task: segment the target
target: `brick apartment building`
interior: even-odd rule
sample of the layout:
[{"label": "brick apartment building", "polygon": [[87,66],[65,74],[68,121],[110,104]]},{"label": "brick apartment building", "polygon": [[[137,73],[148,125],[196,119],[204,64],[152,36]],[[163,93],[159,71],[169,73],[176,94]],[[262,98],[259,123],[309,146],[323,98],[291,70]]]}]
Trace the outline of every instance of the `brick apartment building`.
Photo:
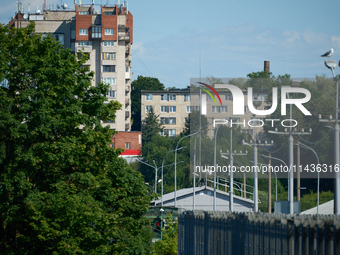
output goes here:
[{"label": "brick apartment building", "polygon": [[80,0],[79,3],[75,0],[75,9],[68,8],[66,4],[44,6],[42,11],[38,10],[31,12],[28,6],[28,13],[24,13],[22,2],[18,0],[18,8],[15,16],[13,16],[9,24],[17,28],[26,27],[31,20],[35,23],[36,31],[44,36],[50,35],[63,44],[65,48],[70,48],[73,54],[82,51],[90,57],[84,65],[89,66],[90,70],[95,72],[95,76],[92,82],[93,87],[101,81],[110,85],[109,93],[106,96],[108,101],[113,100],[119,101],[123,105],[122,110],[117,111],[115,123],[107,122],[102,124],[118,131],[130,131],[131,125],[131,106],[130,102],[131,82],[131,46],[133,42],[133,15],[129,12],[127,3],[116,5],[96,5],[93,0],[91,4],[81,4]]},{"label": "brick apartment building", "polygon": [[133,131],[127,132],[121,131],[123,132],[118,132],[118,134],[114,135],[112,139],[112,143],[109,146],[116,149],[119,148],[125,149],[123,153],[121,153],[121,157],[125,158],[128,162],[132,161],[133,158],[137,156],[142,156],[142,132],[138,131]]}]

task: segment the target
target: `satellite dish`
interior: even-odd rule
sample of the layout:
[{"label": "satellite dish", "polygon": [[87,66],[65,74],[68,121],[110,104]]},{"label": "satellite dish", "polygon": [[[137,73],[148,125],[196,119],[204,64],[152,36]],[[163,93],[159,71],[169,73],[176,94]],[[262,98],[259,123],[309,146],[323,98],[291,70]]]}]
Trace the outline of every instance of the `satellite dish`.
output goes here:
[{"label": "satellite dish", "polygon": [[62,9],[67,9],[67,7],[68,7],[66,3],[64,3],[62,7],[64,8]]}]

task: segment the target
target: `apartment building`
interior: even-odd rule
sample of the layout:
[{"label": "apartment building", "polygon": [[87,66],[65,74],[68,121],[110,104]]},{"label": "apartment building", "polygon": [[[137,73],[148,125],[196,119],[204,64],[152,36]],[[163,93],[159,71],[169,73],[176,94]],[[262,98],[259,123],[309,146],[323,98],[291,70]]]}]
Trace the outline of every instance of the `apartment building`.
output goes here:
[{"label": "apartment building", "polygon": [[118,101],[123,105],[122,110],[117,111],[115,122],[107,122],[102,124],[118,131],[130,131],[131,125],[131,106],[130,102],[131,82],[131,46],[133,42],[133,15],[129,12],[127,3],[116,5],[96,5],[93,0],[91,4],[81,4],[80,0],[78,4],[75,0],[75,8],[71,9],[65,4],[44,6],[43,11],[37,10],[33,13],[28,6],[28,13],[24,13],[21,1],[18,1],[18,9],[15,15],[10,22],[9,25],[17,28],[26,27],[30,21],[34,21],[36,28],[36,32],[46,36],[52,36],[75,54],[87,54],[90,59],[83,65],[88,67],[96,73],[91,85],[96,86],[98,82],[103,82],[110,85],[110,90],[106,96],[108,102],[112,100]]},{"label": "apartment building", "polygon": [[[161,135],[177,136],[185,129],[185,122],[191,112],[195,110],[200,111],[199,92],[190,91],[190,87],[185,89],[172,89],[165,91],[142,91],[141,96],[141,119],[144,120],[151,109],[159,116],[159,120],[164,129]],[[253,135],[253,129],[248,124],[249,121],[255,118],[246,105],[244,110],[245,114],[241,116],[233,116],[233,99],[232,94],[228,91],[219,92],[219,94],[223,105],[220,105],[219,100],[215,97],[216,105],[213,99],[209,96],[206,97],[207,103],[207,116],[208,123],[212,123],[214,119],[233,119],[233,123],[240,123],[235,126],[240,126],[241,131]],[[261,106],[258,107],[259,110],[267,109],[270,105],[266,103],[266,99],[267,91],[255,91],[253,94],[256,99],[261,102]],[[209,128],[209,135],[213,136],[214,128],[213,130],[212,124]],[[245,98],[244,102],[247,102],[247,90],[243,91]],[[263,128],[257,128],[255,132],[260,133]],[[256,119],[262,119],[263,116],[256,116]],[[256,125],[256,123],[251,123],[251,126]]]}]

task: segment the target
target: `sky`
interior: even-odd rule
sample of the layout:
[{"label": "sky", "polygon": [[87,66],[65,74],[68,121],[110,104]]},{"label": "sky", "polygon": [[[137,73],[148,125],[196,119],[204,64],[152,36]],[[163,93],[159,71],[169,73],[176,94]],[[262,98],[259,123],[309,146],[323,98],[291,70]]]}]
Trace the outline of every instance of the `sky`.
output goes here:
[{"label": "sky", "polygon": [[[255,1],[237,0],[222,1],[218,0],[210,2],[198,0],[168,1],[154,1],[129,0],[128,7],[134,18],[134,40],[132,48],[132,78],[136,80],[139,75],[158,78],[167,87],[174,87],[183,88],[190,85],[190,78],[205,77],[227,78],[246,77],[248,73],[262,71],[265,60],[270,61],[270,69],[274,76],[289,74],[294,78],[313,78],[317,75],[325,75],[332,78],[332,72],[324,66],[324,59],[319,56],[333,48],[334,52],[332,59],[338,62],[340,58],[340,32],[339,28],[340,20],[340,1],[336,0],[293,0],[279,1],[259,0]],[[16,11],[16,1],[10,1],[0,0],[0,23],[8,23]],[[31,6],[31,12],[35,11],[37,6],[41,11],[44,0],[22,0],[25,12],[29,2]],[[95,8],[99,9],[99,4],[106,4],[107,0],[95,0]],[[47,5],[60,4],[61,0],[47,0]],[[70,8],[74,8],[74,0],[63,0]],[[90,4],[93,0],[82,0],[82,4]],[[110,0],[108,4],[117,4],[118,0]],[[340,74],[339,66],[334,73]]]}]

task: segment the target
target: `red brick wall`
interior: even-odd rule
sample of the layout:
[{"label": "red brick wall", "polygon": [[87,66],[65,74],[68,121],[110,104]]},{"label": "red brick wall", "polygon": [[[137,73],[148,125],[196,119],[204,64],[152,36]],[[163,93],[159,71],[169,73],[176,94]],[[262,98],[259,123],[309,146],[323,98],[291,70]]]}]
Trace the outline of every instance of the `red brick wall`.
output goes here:
[{"label": "red brick wall", "polygon": [[113,144],[114,142],[115,148],[120,148],[125,149],[125,143],[129,142],[131,146],[130,149],[131,150],[126,150],[126,152],[131,151],[140,151],[140,155],[141,154],[142,148],[142,132],[118,132],[118,134],[114,135],[112,139]]},{"label": "red brick wall", "polygon": [[130,28],[129,31],[131,45],[133,42],[133,15],[129,12],[127,16],[126,25],[126,26]]},{"label": "red brick wall", "polygon": [[[105,9],[105,7],[101,6],[101,24],[103,25],[102,30],[102,40],[105,41],[116,41],[117,39],[118,30],[117,12],[116,15],[104,15]],[[114,34],[112,35],[105,35],[105,29],[114,29]],[[116,5],[116,10],[120,9],[117,6]]]},{"label": "red brick wall", "polygon": [[[92,14],[92,5],[90,8],[90,15],[79,15],[78,7],[76,4],[76,40],[79,41],[86,41],[90,40],[91,36]],[[82,29],[88,29],[88,35],[79,35],[79,30]]]}]

